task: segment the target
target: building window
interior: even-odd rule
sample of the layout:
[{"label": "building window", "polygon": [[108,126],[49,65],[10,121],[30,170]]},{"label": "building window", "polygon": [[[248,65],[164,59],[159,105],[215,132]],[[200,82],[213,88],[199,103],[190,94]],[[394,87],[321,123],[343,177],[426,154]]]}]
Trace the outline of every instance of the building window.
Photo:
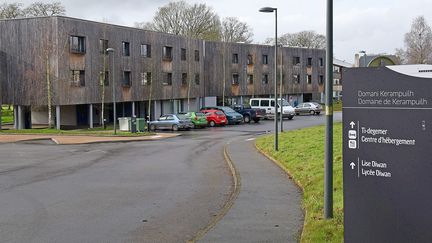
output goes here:
[{"label": "building window", "polygon": [[150,58],[151,56],[151,45],[147,44],[141,44],[140,49],[141,56]]},{"label": "building window", "polygon": [[323,75],[319,75],[319,84],[323,84],[324,82],[324,76]]},{"label": "building window", "polygon": [[187,59],[186,56],[186,49],[185,48],[181,48],[181,60],[184,61]]},{"label": "building window", "polygon": [[268,84],[268,74],[263,74],[262,77],[262,84]]},{"label": "building window", "polygon": [[312,58],[308,58],[307,61],[307,66],[310,66],[308,67],[312,66]]},{"label": "building window", "polygon": [[268,55],[262,55],[262,64],[267,65],[268,63]]},{"label": "building window", "polygon": [[122,86],[127,87],[131,86],[131,72],[129,71],[124,71],[123,73]]},{"label": "building window", "polygon": [[122,42],[123,57],[124,56],[130,56],[130,43],[128,42]]},{"label": "building window", "polygon": [[166,76],[164,80],[163,81],[163,85],[167,86],[171,86],[172,84],[172,73],[166,73]]},{"label": "building window", "polygon": [[234,53],[232,56],[232,63],[237,64],[238,62],[238,54]]},{"label": "building window", "polygon": [[319,58],[319,66],[322,67],[324,66],[324,59],[323,58]]},{"label": "building window", "polygon": [[182,73],[181,82],[183,86],[184,84],[184,86],[188,84],[187,77],[187,73]]},{"label": "building window", "polygon": [[341,68],[338,66],[333,66],[333,72],[336,73],[340,73]]},{"label": "building window", "polygon": [[300,63],[300,57],[296,56],[294,56],[293,59],[293,65],[299,65]]},{"label": "building window", "polygon": [[300,82],[300,75],[296,74],[293,74],[293,83],[299,84]]},{"label": "building window", "polygon": [[83,70],[71,70],[71,81],[73,86],[85,86],[85,71]]},{"label": "building window", "polygon": [[172,47],[166,46],[164,46],[163,49],[163,60],[170,61],[172,60]]},{"label": "building window", "polygon": [[107,51],[106,51],[108,48],[108,40],[102,39],[100,39],[99,42],[99,50],[101,54],[107,54]]},{"label": "building window", "polygon": [[195,50],[194,54],[195,56],[195,61],[197,61],[198,62],[200,58],[199,57],[199,50]]},{"label": "building window", "polygon": [[77,36],[70,36],[70,52],[75,53],[83,54],[86,52],[85,43],[85,37]]},{"label": "building window", "polygon": [[312,82],[312,75],[307,75],[306,79],[307,77],[307,84],[311,84]]},{"label": "building window", "polygon": [[143,72],[145,73],[141,73],[141,84],[144,86],[150,85],[152,80],[152,77],[151,72]]},{"label": "building window", "polygon": [[333,81],[333,85],[340,85],[340,80],[338,79],[334,79]]},{"label": "building window", "polygon": [[250,53],[247,57],[247,63],[248,65],[252,65],[253,63],[253,57]]},{"label": "building window", "polygon": [[200,76],[197,72],[197,74],[195,74],[195,84],[198,85],[200,84]]},{"label": "building window", "polygon": [[239,74],[237,73],[233,73],[232,76],[232,85],[239,85]]},{"label": "building window", "polygon": [[253,74],[248,74],[247,80],[248,82],[248,84],[253,84],[254,82],[254,78]]},{"label": "building window", "polygon": [[101,85],[108,86],[109,84],[109,72],[107,71],[103,72],[102,70],[99,75],[100,75],[100,85],[103,86]]}]

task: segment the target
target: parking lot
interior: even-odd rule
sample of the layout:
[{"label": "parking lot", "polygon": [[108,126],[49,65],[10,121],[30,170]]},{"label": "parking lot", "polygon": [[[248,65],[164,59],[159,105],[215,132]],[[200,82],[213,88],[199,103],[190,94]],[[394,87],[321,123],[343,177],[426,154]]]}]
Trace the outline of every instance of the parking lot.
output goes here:
[{"label": "parking lot", "polygon": [[[193,238],[196,233],[213,221],[223,207],[233,191],[233,180],[222,153],[224,147],[227,143],[234,144],[273,131],[274,124],[271,119],[263,122],[232,126],[208,128],[180,132],[181,136],[165,140],[83,145],[54,145],[13,143],[0,145],[0,234],[3,242],[184,242]],[[284,120],[284,128],[288,130],[324,124],[324,116],[320,116],[296,116],[292,121]],[[340,113],[335,113],[335,120],[340,121],[342,117]],[[249,185],[245,182],[240,190]],[[263,166],[274,166],[270,163]]]}]

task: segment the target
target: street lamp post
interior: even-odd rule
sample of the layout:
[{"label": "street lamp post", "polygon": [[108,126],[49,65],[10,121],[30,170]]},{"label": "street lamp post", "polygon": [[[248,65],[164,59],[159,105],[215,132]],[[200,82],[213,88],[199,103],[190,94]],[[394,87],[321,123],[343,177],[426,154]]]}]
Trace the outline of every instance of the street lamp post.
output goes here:
[{"label": "street lamp post", "polygon": [[280,119],[280,131],[282,134],[283,130],[283,101],[282,103],[283,95],[283,50],[282,46],[284,45],[280,44],[281,49],[280,50],[280,81],[279,79],[280,85],[280,104],[281,108]]},{"label": "street lamp post", "polygon": [[115,86],[115,79],[114,62],[114,53],[115,49],[113,48],[109,48],[105,50],[109,53],[111,53],[112,65],[112,92],[113,106],[113,110],[114,128],[114,134],[116,134],[116,103]]},{"label": "street lamp post", "polygon": [[275,61],[274,68],[274,100],[275,104],[274,109],[275,107],[274,116],[275,136],[274,143],[274,147],[275,151],[278,151],[278,112],[277,105],[278,105],[277,101],[278,97],[277,92],[277,8],[269,7],[264,7],[258,10],[261,12],[268,13],[276,12],[275,13],[275,52],[274,63]]}]

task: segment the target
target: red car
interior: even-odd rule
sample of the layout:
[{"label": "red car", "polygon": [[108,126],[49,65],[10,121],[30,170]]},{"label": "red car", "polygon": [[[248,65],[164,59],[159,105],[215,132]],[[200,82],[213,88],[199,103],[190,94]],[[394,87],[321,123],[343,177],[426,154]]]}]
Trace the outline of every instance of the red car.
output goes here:
[{"label": "red car", "polygon": [[201,110],[206,116],[208,123],[211,127],[213,127],[217,125],[221,125],[223,126],[227,124],[227,119],[224,113],[225,112],[223,112],[219,110],[210,109],[208,110]]}]

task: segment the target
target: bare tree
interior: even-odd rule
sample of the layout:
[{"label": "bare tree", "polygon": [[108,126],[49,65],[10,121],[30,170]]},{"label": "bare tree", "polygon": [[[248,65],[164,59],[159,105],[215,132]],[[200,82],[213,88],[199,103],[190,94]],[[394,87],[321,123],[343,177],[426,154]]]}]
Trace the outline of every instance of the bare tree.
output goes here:
[{"label": "bare tree", "polygon": [[397,56],[402,59],[404,63],[413,64],[432,63],[432,34],[431,27],[427,23],[424,16],[418,16],[412,23],[410,32],[406,33],[404,42],[406,50],[397,49]]},{"label": "bare tree", "polygon": [[39,2],[35,2],[33,3],[23,10],[25,15],[28,17],[45,16],[64,15],[66,11],[64,6],[59,2],[47,3]]},{"label": "bare tree", "polygon": [[[298,47],[323,49],[325,48],[326,40],[325,36],[321,34],[319,34],[314,31],[300,31],[302,32],[284,34],[278,38],[278,43],[282,44],[284,46]],[[270,44],[274,43],[274,38],[267,38],[264,43],[266,44]]]},{"label": "bare tree", "polygon": [[15,3],[7,4],[9,3],[4,3],[0,5],[0,19],[11,19],[20,17],[24,16],[24,14],[22,8],[22,4],[20,3]]},{"label": "bare tree", "polygon": [[191,5],[182,0],[177,2],[171,2],[164,6],[159,8],[154,17],[152,23],[136,23],[135,27],[142,27],[146,29],[151,30],[178,35],[180,35],[208,40],[219,40],[220,22],[218,15],[214,13],[212,8],[207,6],[204,4],[195,4]]},{"label": "bare tree", "polygon": [[227,17],[222,20],[221,29],[221,40],[225,42],[238,42],[251,43],[253,35],[252,30],[246,23],[240,21],[238,18],[234,17]]}]

